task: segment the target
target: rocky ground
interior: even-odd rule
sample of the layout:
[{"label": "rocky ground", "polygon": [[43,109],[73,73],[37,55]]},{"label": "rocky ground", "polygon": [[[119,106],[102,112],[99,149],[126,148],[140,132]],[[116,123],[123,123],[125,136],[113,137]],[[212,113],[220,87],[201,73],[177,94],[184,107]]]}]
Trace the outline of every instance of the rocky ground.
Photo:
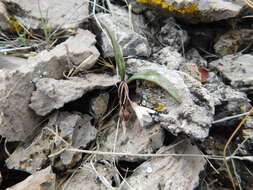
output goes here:
[{"label": "rocky ground", "polygon": [[[103,190],[109,189],[126,190],[226,190],[232,189],[249,190],[253,189],[253,117],[251,116],[253,96],[253,2],[249,0],[110,0],[85,1],[81,0],[42,0],[1,0],[0,6],[0,190],[82,190],[86,189]],[[112,33],[121,50],[115,53],[115,43],[112,47],[108,28]],[[124,57],[125,69],[119,63],[121,51]]]}]

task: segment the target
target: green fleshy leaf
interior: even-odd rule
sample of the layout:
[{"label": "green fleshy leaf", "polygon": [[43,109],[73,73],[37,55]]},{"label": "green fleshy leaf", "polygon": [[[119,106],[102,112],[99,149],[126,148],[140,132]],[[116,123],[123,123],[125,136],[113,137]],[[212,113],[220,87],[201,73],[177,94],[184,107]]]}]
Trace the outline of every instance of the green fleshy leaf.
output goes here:
[{"label": "green fleshy leaf", "polygon": [[106,31],[110,39],[112,44],[115,57],[116,63],[121,80],[122,81],[126,80],[125,79],[125,64],[123,56],[121,52],[120,47],[113,33],[105,24],[101,23],[102,26]]},{"label": "green fleshy leaf", "polygon": [[134,74],[132,77],[127,80],[127,83],[129,83],[135,80],[146,80],[154,83],[166,90],[178,103],[182,103],[182,101],[178,91],[176,87],[165,77],[161,74],[153,70],[144,70],[144,71]]}]

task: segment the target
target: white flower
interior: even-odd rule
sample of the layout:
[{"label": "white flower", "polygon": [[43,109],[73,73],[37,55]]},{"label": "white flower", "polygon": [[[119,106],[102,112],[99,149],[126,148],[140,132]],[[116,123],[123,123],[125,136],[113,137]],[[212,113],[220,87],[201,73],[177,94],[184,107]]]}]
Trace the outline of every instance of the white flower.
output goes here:
[{"label": "white flower", "polygon": [[144,126],[144,122],[147,123],[151,123],[152,121],[152,116],[151,118],[150,113],[155,113],[155,111],[151,109],[141,106],[140,106],[136,103],[135,102],[131,102],[131,106],[135,112],[136,115],[140,123],[141,128],[142,127]]}]

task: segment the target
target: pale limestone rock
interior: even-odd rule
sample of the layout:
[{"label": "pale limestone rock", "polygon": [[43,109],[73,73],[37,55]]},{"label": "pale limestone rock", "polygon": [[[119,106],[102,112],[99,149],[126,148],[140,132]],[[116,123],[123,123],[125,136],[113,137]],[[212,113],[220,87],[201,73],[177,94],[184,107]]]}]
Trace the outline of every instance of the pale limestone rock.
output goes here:
[{"label": "pale limestone rock", "polygon": [[4,3],[9,6],[18,21],[28,28],[37,29],[43,28],[54,29],[58,27],[67,29],[68,28],[77,28],[80,23],[87,21],[88,17],[88,6],[89,2],[80,0],[71,0],[73,1],[65,0],[60,1],[54,0],[45,0],[41,1],[27,0],[4,0]]},{"label": "pale limestone rock", "polygon": [[[88,115],[84,115],[76,113],[60,112],[51,116],[48,123],[33,141],[25,146],[21,146],[16,149],[10,156],[6,161],[7,166],[11,169],[15,169],[25,171],[30,173],[34,173],[39,170],[46,166],[50,165],[60,170],[71,167],[81,160],[82,156],[81,153],[64,151],[51,158],[47,157],[51,154],[60,151],[68,145],[61,140],[63,139],[70,145],[75,148],[86,148],[88,144],[95,140],[97,132],[96,128],[90,123],[91,117]],[[58,129],[58,134],[60,137],[56,138],[56,132]],[[55,127],[57,125],[57,129]]]},{"label": "pale limestone rock", "polygon": [[69,70],[68,58],[70,58],[78,65],[88,58],[91,58],[83,64],[83,69],[87,69],[94,65],[99,56],[99,52],[95,47],[96,40],[94,35],[88,31],[81,30],[78,30],[76,35],[71,37],[63,43],[58,45],[50,51],[45,50],[38,54],[37,56],[28,58],[28,60],[20,58],[7,56],[0,56],[0,131],[0,135],[6,137],[8,141],[23,141],[35,130],[41,118],[35,115],[33,111],[29,109],[28,105],[30,102],[31,95],[34,89],[34,84],[41,78],[46,77],[58,79],[63,78],[63,73]]},{"label": "pale limestone rock", "polygon": [[[204,158],[200,157],[193,157],[189,156],[181,157],[165,156],[167,157],[155,157],[143,163],[135,169],[132,175],[126,179],[127,184],[123,182],[121,190],[130,190],[132,186],[134,189],[143,190],[149,189],[156,190],[164,189],[169,190],[192,190],[196,188],[199,184],[199,175],[202,170],[204,170],[206,162]],[[166,151],[166,147],[162,147],[159,153],[164,154],[196,154],[201,155],[201,153],[196,146],[191,144],[189,140],[186,140],[186,142],[182,143]]]},{"label": "pale limestone rock", "polygon": [[95,74],[92,73],[85,75],[85,79],[81,78],[73,78],[70,80],[57,80],[50,78],[44,78],[39,80],[36,84],[36,91],[32,92],[31,102],[29,106],[39,115],[44,116],[52,111],[52,110],[61,108],[67,103],[76,100],[82,96],[89,91],[96,89],[102,89],[107,87],[112,86],[118,82],[117,77],[115,76],[110,76],[106,74]]}]

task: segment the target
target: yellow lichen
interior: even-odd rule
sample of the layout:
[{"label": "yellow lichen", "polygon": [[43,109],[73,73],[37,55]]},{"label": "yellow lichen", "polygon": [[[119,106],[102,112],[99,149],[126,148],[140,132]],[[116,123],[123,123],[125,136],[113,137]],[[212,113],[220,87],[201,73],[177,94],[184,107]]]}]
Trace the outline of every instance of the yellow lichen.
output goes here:
[{"label": "yellow lichen", "polygon": [[11,18],[10,21],[9,25],[10,23],[10,28],[12,32],[17,33],[22,33],[24,30],[22,26],[15,18]]},{"label": "yellow lichen", "polygon": [[159,106],[155,107],[155,110],[159,112],[160,112],[165,108],[167,107],[164,105],[157,105]]},{"label": "yellow lichen", "polygon": [[137,2],[144,4],[154,5],[158,5],[162,7],[164,9],[169,10],[167,11],[183,14],[190,14],[194,13],[198,11],[198,6],[193,4],[187,7],[183,8],[179,8],[173,7],[175,6],[171,3],[167,3],[163,1],[165,0],[137,0]]},{"label": "yellow lichen", "polygon": [[152,0],[152,2],[158,5],[162,4],[162,1],[164,0]]},{"label": "yellow lichen", "polygon": [[148,0],[137,0],[137,2],[145,4],[149,3],[148,2]]}]

